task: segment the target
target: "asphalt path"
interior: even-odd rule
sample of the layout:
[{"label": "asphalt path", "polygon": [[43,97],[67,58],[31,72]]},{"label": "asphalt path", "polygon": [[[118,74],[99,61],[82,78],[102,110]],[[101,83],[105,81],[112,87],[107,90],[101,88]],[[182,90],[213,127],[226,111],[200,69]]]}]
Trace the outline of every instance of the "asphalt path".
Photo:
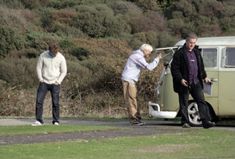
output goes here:
[{"label": "asphalt path", "polygon": [[[182,128],[180,124],[179,120],[160,120],[152,119],[144,120],[145,124],[144,126],[134,126],[130,125],[128,121],[124,119],[91,119],[61,118],[61,125],[73,124],[78,125],[103,125],[117,127],[117,129],[100,131],[79,132],[65,133],[42,134],[32,135],[24,135],[4,136],[0,136],[0,145],[19,144],[24,144],[52,142],[67,141],[75,141],[80,140],[78,141],[86,142],[92,139],[99,139],[132,136],[145,136],[152,135],[156,136],[160,134],[169,134],[182,133],[192,131],[199,129],[203,129],[202,127]],[[10,118],[12,119],[6,118],[8,119],[0,119],[0,126],[26,125],[31,125],[34,121],[34,119],[24,118]],[[228,121],[218,122],[216,126],[209,129],[225,129],[235,131],[235,120]],[[51,125],[51,119],[45,119],[45,125]],[[125,129],[119,129],[123,127]]]}]

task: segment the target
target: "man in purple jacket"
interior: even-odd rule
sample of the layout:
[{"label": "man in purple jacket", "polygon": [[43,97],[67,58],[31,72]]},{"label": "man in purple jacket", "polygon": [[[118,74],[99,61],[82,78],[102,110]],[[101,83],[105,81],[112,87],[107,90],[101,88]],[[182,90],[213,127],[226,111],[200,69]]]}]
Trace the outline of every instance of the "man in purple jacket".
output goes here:
[{"label": "man in purple jacket", "polygon": [[207,83],[211,82],[207,75],[205,70],[203,61],[200,50],[196,44],[197,40],[197,36],[193,33],[189,33],[186,39],[186,42],[183,47],[176,51],[173,57],[173,60],[171,64],[171,72],[173,77],[173,81],[174,91],[178,93],[179,99],[180,109],[182,117],[181,120],[183,128],[187,128],[191,127],[190,124],[187,109],[188,106],[189,92],[193,98],[198,105],[200,117],[202,122],[202,126],[205,128],[209,128],[215,125],[211,120],[209,109],[205,101],[203,90],[203,82]]}]

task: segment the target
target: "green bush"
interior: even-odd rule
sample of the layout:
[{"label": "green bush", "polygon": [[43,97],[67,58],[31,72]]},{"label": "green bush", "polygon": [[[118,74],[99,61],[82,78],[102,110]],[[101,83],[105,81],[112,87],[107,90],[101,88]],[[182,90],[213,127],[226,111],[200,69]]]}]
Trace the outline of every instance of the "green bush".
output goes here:
[{"label": "green bush", "polygon": [[70,53],[77,58],[77,59],[81,61],[88,58],[89,54],[90,54],[88,50],[87,50],[83,48],[78,47],[71,49]]},{"label": "green bush", "polygon": [[57,23],[54,26],[54,30],[55,34],[57,34],[59,36],[65,37],[69,37],[73,38],[82,37],[86,35],[80,30],[80,29],[73,26],[68,26],[67,24]]},{"label": "green bush", "polygon": [[59,43],[60,47],[63,49],[70,49],[72,46],[72,48],[75,47],[73,42],[69,39],[62,39]]},{"label": "green bush", "polygon": [[27,36],[26,39],[28,47],[34,48],[38,50],[44,50],[48,49],[48,42],[52,41],[56,41],[59,42],[62,38],[53,33],[41,32],[28,32],[26,36]]},{"label": "green bush", "polygon": [[136,4],[140,7],[144,9],[142,10],[148,10],[159,11],[160,10],[159,3],[158,1],[154,0],[135,0]]},{"label": "green bush", "polygon": [[68,98],[75,98],[81,93],[79,92],[84,92],[88,89],[92,82],[93,81],[92,72],[89,68],[83,66],[77,61],[73,61],[67,60],[68,73],[65,79],[64,84],[66,93]]},{"label": "green bush", "polygon": [[114,16],[114,14],[111,8],[110,8],[106,5],[102,5],[98,4],[100,5],[88,6],[79,6],[77,9],[78,15],[74,20],[74,26],[77,27],[85,33],[91,37],[97,38],[102,37],[109,37],[111,36],[116,37],[120,35],[124,32],[130,32],[130,28],[128,31],[128,24],[122,19],[118,16]]},{"label": "green bush", "polygon": [[51,32],[55,32],[54,24],[54,20],[52,15],[52,11],[48,9],[43,9],[41,12],[41,20],[42,26],[46,31]]},{"label": "green bush", "polygon": [[78,2],[77,2],[74,0],[62,0],[64,1],[58,0],[53,0],[49,2],[48,3],[48,7],[52,7],[58,9],[69,8],[73,7],[78,4],[80,3]]},{"label": "green bush", "polygon": [[159,46],[158,33],[153,31],[148,31],[150,32],[143,32],[134,34],[133,38],[132,36],[130,43],[129,41],[130,47],[131,45],[133,49],[138,49],[143,43],[147,43],[153,46],[153,47],[157,47]]},{"label": "green bush", "polygon": [[[21,0],[21,1],[23,4],[25,8],[32,9],[36,8],[40,6],[40,0]],[[44,1],[45,3],[45,0]]]},{"label": "green bush", "polygon": [[5,56],[12,50],[19,50],[23,48],[24,48],[25,42],[25,41],[24,37],[18,34],[17,32],[10,28],[5,26],[0,26],[0,56]]},{"label": "green bush", "polygon": [[36,74],[36,60],[35,58],[31,59],[23,58],[18,59],[12,58],[5,58],[1,60],[0,61],[0,79],[6,82],[11,85],[15,86],[19,86],[23,88],[30,88],[35,87],[35,86],[38,82],[38,80]]},{"label": "green bush", "polygon": [[21,0],[0,0],[0,6],[5,6],[9,8],[23,8],[23,6],[21,2],[19,1]]}]

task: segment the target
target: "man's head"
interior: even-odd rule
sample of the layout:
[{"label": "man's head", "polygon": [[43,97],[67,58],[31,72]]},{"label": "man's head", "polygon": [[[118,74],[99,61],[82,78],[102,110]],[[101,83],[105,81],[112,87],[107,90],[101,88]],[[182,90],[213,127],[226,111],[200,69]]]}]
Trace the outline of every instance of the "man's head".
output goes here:
[{"label": "man's head", "polygon": [[58,51],[58,47],[57,43],[53,42],[49,43],[49,50],[55,57]]},{"label": "man's head", "polygon": [[195,47],[197,40],[197,35],[194,33],[189,33],[186,38],[186,46],[189,51],[193,51],[191,50]]},{"label": "man's head", "polygon": [[153,51],[153,47],[151,45],[147,44],[142,44],[140,48],[141,51],[143,51],[145,57],[149,57],[152,51]]}]

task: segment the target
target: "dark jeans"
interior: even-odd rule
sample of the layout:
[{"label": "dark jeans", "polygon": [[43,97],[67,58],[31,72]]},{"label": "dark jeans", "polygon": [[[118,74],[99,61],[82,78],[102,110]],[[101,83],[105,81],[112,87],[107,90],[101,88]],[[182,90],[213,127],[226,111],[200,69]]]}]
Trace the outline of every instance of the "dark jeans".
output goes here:
[{"label": "dark jeans", "polygon": [[188,106],[189,92],[197,104],[198,106],[200,117],[201,120],[204,121],[210,121],[211,119],[208,106],[207,105],[205,101],[204,94],[201,86],[200,83],[196,83],[198,84],[193,84],[188,88],[182,89],[179,94],[178,92],[180,108],[182,117],[181,120],[182,124],[186,123],[190,123],[189,121],[188,114],[188,110],[187,112]]},{"label": "dark jeans", "polygon": [[59,122],[59,101],[60,85],[48,84],[40,82],[37,92],[36,105],[36,120],[42,123],[43,123],[42,115],[43,113],[43,105],[45,97],[48,91],[50,91],[52,100],[52,109],[53,123],[55,122]]}]

